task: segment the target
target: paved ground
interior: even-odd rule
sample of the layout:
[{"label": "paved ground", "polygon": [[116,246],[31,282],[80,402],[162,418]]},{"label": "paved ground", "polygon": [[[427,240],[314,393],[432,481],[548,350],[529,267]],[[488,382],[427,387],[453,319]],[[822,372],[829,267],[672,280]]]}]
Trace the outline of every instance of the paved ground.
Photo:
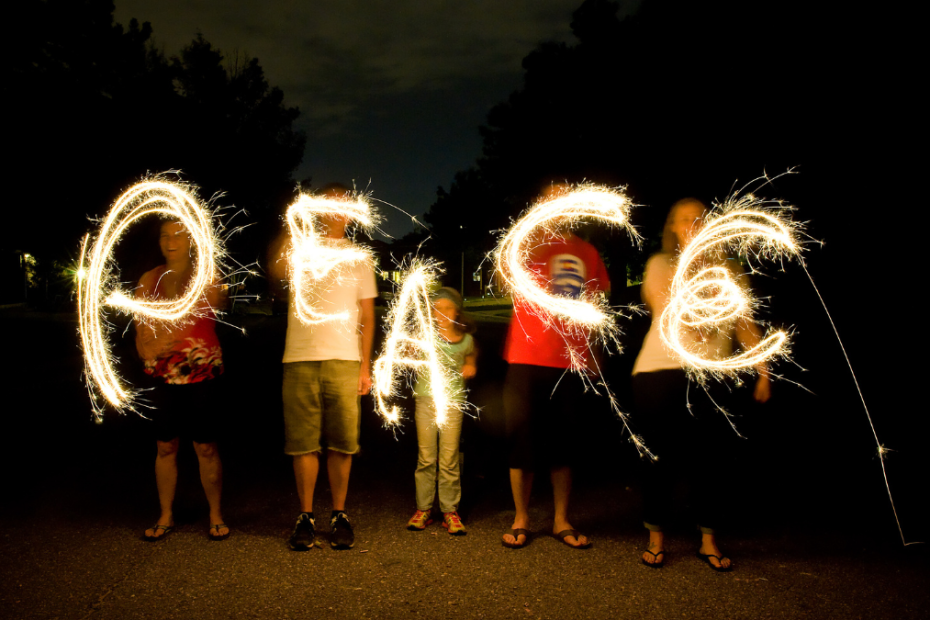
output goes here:
[{"label": "paved ground", "polygon": [[[364,447],[353,471],[349,511],[357,527],[357,546],[351,551],[335,551],[325,546],[306,553],[291,553],[284,542],[298,506],[288,460],[280,454],[280,408],[276,390],[280,319],[254,325],[250,339],[229,343],[230,397],[227,435],[222,445],[226,471],[225,516],[234,533],[226,543],[207,540],[206,507],[196,477],[196,460],[188,446],[183,453],[177,506],[180,528],[161,543],[144,543],[139,536],[157,514],[152,465],[154,450],[141,419],[111,417],[101,426],[91,422],[70,318],[5,316],[20,362],[6,369],[4,382],[14,407],[4,408],[3,500],[0,504],[0,618],[373,618],[458,616],[473,618],[925,618],[930,607],[930,555],[925,545],[901,545],[875,460],[859,457],[855,441],[833,441],[813,423],[801,441],[773,415],[742,425],[750,437],[733,455],[731,525],[722,543],[737,565],[732,574],[715,574],[693,556],[698,541],[685,516],[671,529],[667,567],[653,571],[638,563],[645,537],[639,521],[640,502],[635,473],[636,459],[613,419],[590,420],[591,433],[568,431],[568,440],[592,440],[592,457],[577,474],[573,522],[596,542],[590,551],[572,551],[547,535],[552,501],[545,483],[537,490],[534,512],[536,534],[527,548],[513,552],[499,544],[514,515],[500,456],[498,385],[501,369],[493,351],[498,333],[483,325],[486,355],[474,397],[485,405],[482,420],[471,424],[466,438],[465,537],[452,538],[436,525],[421,534],[403,529],[412,509],[415,432],[411,423],[396,439],[367,412],[363,429]],[[926,539],[928,513],[920,509],[926,469],[896,478],[900,514],[910,539]],[[248,358],[254,375],[235,374],[232,369]],[[329,513],[324,481],[316,514]]]}]

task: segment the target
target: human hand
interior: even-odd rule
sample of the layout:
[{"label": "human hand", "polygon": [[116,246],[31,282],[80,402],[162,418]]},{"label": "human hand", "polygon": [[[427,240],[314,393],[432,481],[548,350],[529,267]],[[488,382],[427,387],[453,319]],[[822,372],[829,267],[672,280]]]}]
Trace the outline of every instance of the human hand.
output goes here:
[{"label": "human hand", "polygon": [[757,379],[753,395],[755,400],[760,403],[765,403],[771,398],[771,383],[767,374],[760,374]]},{"label": "human hand", "polygon": [[476,367],[471,364],[464,364],[461,369],[461,374],[464,379],[469,379],[475,376],[476,372]]},{"label": "human hand", "polygon": [[358,385],[358,395],[366,395],[370,392],[372,385],[372,380],[368,366],[364,364],[360,367]]}]

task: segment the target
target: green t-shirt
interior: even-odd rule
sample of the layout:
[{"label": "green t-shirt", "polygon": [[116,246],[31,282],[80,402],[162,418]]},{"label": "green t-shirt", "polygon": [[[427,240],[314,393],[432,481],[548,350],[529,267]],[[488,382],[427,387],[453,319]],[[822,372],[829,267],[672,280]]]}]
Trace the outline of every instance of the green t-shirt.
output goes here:
[{"label": "green t-shirt", "polygon": [[[465,397],[464,379],[461,375],[461,369],[467,356],[474,352],[474,344],[473,337],[469,334],[464,334],[462,340],[456,343],[447,342],[440,338],[439,349],[441,360],[445,367],[453,371],[454,378],[449,387],[454,401],[463,401]],[[417,380],[414,391],[414,396],[418,398],[431,396],[428,375],[420,375]]]}]

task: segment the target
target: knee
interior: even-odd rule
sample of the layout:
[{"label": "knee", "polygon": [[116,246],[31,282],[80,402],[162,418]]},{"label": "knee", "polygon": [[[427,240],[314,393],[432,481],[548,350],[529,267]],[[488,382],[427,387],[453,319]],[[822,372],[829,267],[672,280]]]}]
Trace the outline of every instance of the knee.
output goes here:
[{"label": "knee", "polygon": [[195,451],[199,459],[206,460],[210,460],[218,458],[218,451],[216,443],[201,443],[193,442]]},{"label": "knee", "polygon": [[171,458],[177,455],[179,440],[176,438],[167,442],[157,441],[157,454],[158,458]]}]

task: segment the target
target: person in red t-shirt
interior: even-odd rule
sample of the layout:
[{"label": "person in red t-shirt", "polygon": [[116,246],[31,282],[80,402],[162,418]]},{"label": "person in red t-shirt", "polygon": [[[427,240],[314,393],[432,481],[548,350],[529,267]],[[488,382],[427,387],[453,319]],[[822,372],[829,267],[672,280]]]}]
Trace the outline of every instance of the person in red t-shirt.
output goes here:
[{"label": "person in red t-shirt", "polygon": [[[155,470],[161,511],[158,521],[144,532],[146,541],[159,541],[174,529],[173,506],[178,474],[177,453],[181,433],[191,439],[198,458],[201,478],[210,509],[209,537],[213,540],[225,540],[231,532],[223,521],[220,505],[222,482],[222,466],[216,442],[216,433],[220,425],[216,417],[222,386],[218,378],[223,372],[222,352],[215,330],[214,308],[224,306],[226,294],[221,285],[211,285],[201,298],[196,312],[177,323],[141,322],[136,326],[136,348],[155,386],[146,394],[155,406],[150,415],[157,446]],[[162,223],[159,244],[166,263],[143,274],[136,292],[136,298],[152,300],[176,298],[183,294],[192,277],[191,238],[181,222],[170,220]]]},{"label": "person in red t-shirt", "polygon": [[[552,534],[572,548],[588,548],[591,543],[586,536],[574,529],[568,520],[568,509],[572,478],[570,466],[573,449],[565,432],[577,423],[573,419],[584,397],[583,379],[570,369],[572,357],[587,362],[590,354],[587,338],[575,330],[564,329],[559,321],[548,320],[523,303],[516,302],[505,347],[505,359],[510,364],[504,384],[504,406],[509,448],[510,479],[516,512],[511,531],[503,535],[502,542],[506,547],[519,548],[528,543],[529,514],[528,509],[533,480],[537,471],[549,469],[553,489],[555,512]],[[550,293],[576,298],[594,291],[608,292],[610,287],[607,271],[596,249],[569,230],[562,230],[541,238],[529,258],[527,267],[537,275],[539,283],[547,287]],[[552,184],[540,195],[540,200],[549,200],[570,189],[567,184]]]}]

